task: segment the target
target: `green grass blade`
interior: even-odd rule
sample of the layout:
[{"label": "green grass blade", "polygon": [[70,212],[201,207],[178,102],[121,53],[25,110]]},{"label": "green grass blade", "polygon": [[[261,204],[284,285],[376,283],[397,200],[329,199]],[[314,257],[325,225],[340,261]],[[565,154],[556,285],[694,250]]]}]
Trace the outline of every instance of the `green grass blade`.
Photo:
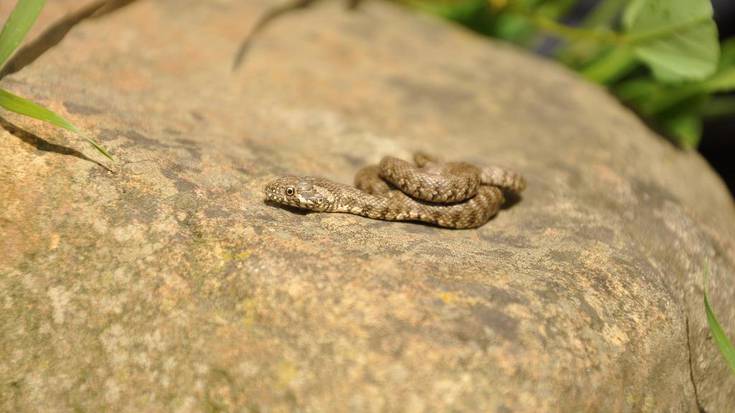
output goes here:
[{"label": "green grass blade", "polygon": [[92,139],[84,135],[81,131],[68,121],[59,115],[33,102],[13,94],[0,88],[0,107],[13,112],[40,120],[68,130],[81,136],[108,159],[113,160],[112,156],[100,145]]},{"label": "green grass blade", "polygon": [[5,24],[0,34],[0,69],[22,41],[31,27],[33,25],[45,4],[46,0],[18,0],[16,5]]},{"label": "green grass blade", "polygon": [[735,348],[726,336],[715,315],[709,303],[706,290],[706,286],[707,274],[705,276],[705,281],[704,302],[707,319],[710,330],[717,346],[719,350],[722,354],[731,370],[735,375]]},{"label": "green grass blade", "polygon": [[109,160],[114,161],[113,157],[109,153],[106,149],[96,142],[96,141],[82,133],[79,134],[90,144],[103,155],[109,159]]},{"label": "green grass blade", "polygon": [[67,120],[53,112],[31,101],[13,94],[0,88],[0,106],[7,110],[47,122],[75,133],[79,132],[77,128]]}]

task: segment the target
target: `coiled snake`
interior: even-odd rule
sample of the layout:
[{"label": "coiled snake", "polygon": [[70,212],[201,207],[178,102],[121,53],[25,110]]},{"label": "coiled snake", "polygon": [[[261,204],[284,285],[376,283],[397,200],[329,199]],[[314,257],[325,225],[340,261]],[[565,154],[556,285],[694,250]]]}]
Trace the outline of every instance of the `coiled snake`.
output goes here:
[{"label": "coiled snake", "polygon": [[420,221],[448,228],[473,228],[481,226],[497,213],[505,201],[504,193],[518,195],[526,186],[525,179],[517,173],[497,167],[480,167],[464,162],[440,162],[424,153],[417,153],[414,157],[415,164],[389,156],[384,157],[378,165],[364,167],[355,176],[355,187],[337,183],[324,178],[288,176],[278,178],[265,186],[266,201],[313,211],[350,213],[374,219],[394,221]]}]

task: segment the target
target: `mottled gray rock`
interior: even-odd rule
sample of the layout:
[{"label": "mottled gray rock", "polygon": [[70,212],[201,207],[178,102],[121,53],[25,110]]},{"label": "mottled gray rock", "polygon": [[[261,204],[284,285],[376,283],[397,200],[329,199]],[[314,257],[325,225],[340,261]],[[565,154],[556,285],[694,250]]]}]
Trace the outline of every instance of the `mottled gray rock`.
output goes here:
[{"label": "mottled gray rock", "polygon": [[[114,174],[83,158],[100,158],[78,140],[30,120],[3,114],[12,125],[0,131],[0,411],[561,411],[731,411],[735,406],[735,381],[708,335],[702,302],[702,273],[709,261],[711,299],[726,330],[735,333],[735,218],[732,199],[698,154],[676,150],[605,93],[558,66],[431,19],[375,1],[352,13],[332,2],[281,17],[260,34],[240,71],[231,72],[231,60],[243,35],[272,1],[142,0],[101,18],[85,21],[31,65],[2,81],[3,86],[57,109],[100,139],[118,159]],[[276,173],[318,174],[347,183],[358,168],[387,154],[406,157],[418,148],[450,158],[505,165],[523,171],[530,183],[523,199],[478,230],[454,231],[407,223],[388,223],[347,215],[297,213],[263,204],[262,186]]]}]

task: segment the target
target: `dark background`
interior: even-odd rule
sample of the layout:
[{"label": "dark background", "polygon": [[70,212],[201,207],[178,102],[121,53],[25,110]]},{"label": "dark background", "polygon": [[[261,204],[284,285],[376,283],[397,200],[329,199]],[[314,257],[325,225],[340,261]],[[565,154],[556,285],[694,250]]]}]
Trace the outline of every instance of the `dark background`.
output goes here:
[{"label": "dark background", "polygon": [[[735,194],[735,116],[705,123],[703,138],[699,150],[722,177],[730,189],[731,194]],[[712,0],[715,11],[715,19],[717,23],[721,40],[735,35],[735,0]]]}]

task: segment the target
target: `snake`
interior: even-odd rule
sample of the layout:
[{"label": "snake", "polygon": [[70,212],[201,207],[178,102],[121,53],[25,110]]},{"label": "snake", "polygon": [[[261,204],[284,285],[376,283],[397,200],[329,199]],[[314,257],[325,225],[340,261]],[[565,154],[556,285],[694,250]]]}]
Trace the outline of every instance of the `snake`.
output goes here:
[{"label": "snake", "polygon": [[326,178],[309,176],[281,176],[265,185],[265,201],[278,205],[316,212],[349,213],[373,219],[392,221],[416,221],[446,228],[463,229],[480,227],[496,215],[506,200],[506,195],[517,197],[526,187],[526,179],[516,172],[497,166],[478,166],[465,162],[443,162],[432,156],[422,152],[416,152],[412,163],[392,156],[384,156],[378,165],[370,165],[362,168],[356,173],[354,186],[338,183]]}]

